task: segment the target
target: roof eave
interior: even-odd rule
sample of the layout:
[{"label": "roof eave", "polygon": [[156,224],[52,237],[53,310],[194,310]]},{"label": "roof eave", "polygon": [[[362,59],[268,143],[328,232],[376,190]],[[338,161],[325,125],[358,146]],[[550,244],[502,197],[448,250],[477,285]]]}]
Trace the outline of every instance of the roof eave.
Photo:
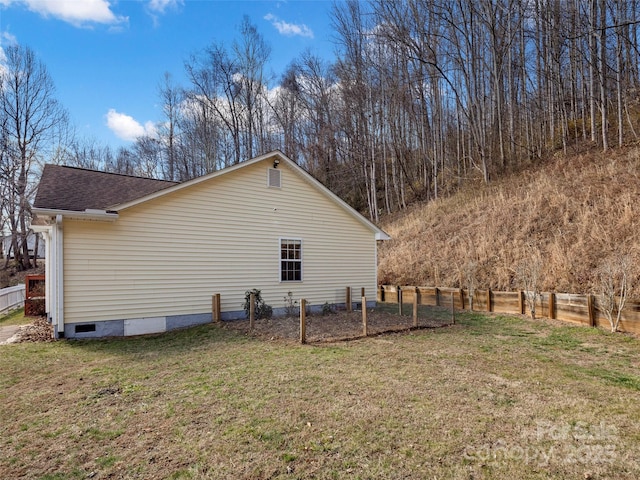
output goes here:
[{"label": "roof eave", "polygon": [[112,222],[118,219],[119,215],[117,213],[105,210],[93,209],[86,209],[83,211],[77,211],[58,209],[39,208],[35,207],[31,209],[34,215],[46,217],[53,217],[60,215],[65,218],[72,219],[87,220],[108,222]]}]

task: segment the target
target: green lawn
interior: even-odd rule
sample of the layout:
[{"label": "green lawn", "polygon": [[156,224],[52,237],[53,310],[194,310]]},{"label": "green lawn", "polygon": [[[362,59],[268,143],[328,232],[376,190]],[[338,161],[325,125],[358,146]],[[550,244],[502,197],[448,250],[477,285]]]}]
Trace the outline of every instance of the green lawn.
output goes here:
[{"label": "green lawn", "polygon": [[0,327],[4,326],[19,325],[23,325],[31,323],[34,319],[30,317],[25,317],[24,312],[24,308],[20,308],[12,311],[7,314],[0,316]]},{"label": "green lawn", "polygon": [[458,312],[455,326],[318,346],[263,340],[210,325],[154,337],[0,346],[0,477],[37,479],[132,478],[214,479],[295,478],[487,479],[606,478],[635,479],[640,477],[640,340],[624,335],[542,321]]}]

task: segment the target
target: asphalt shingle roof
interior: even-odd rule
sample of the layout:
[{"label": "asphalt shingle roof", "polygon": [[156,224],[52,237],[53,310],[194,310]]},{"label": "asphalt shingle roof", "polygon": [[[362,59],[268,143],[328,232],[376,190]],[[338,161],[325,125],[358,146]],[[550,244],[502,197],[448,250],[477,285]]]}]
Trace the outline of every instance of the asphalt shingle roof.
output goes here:
[{"label": "asphalt shingle roof", "polygon": [[34,203],[35,208],[81,211],[88,209],[100,209],[107,210],[111,207],[134,200],[177,184],[173,182],[90,170],[79,168],[48,164],[44,167]]}]

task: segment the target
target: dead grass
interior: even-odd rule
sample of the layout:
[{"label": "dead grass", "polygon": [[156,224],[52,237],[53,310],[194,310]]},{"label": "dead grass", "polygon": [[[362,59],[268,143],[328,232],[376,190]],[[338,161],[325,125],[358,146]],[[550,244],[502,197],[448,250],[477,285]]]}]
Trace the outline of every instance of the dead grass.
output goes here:
[{"label": "dead grass", "polygon": [[[414,207],[404,215],[387,219],[382,226],[394,238],[380,246],[379,279],[381,283],[408,285],[437,285],[457,287],[464,283],[464,265],[471,261],[478,265],[477,287],[510,290],[521,288],[515,276],[517,265],[531,256],[532,247],[539,249],[543,260],[541,287],[543,291],[587,293],[597,290],[596,269],[602,261],[619,250],[630,253],[634,264],[640,264],[640,252],[637,241],[637,220],[640,216],[640,149],[610,151],[606,154],[589,152],[569,157],[557,157],[545,164],[488,185],[474,185],[448,198]],[[632,292],[634,297],[640,298],[640,281]]]},{"label": "dead grass", "polygon": [[0,347],[0,477],[39,479],[171,478],[175,479],[346,478],[540,479],[545,478],[636,479],[640,474],[637,451],[640,440],[640,379],[638,372],[640,341],[633,337],[542,321],[462,313],[456,326],[374,337],[355,341],[301,346],[288,341],[258,338],[212,325],[156,336],[110,340],[23,344]]}]

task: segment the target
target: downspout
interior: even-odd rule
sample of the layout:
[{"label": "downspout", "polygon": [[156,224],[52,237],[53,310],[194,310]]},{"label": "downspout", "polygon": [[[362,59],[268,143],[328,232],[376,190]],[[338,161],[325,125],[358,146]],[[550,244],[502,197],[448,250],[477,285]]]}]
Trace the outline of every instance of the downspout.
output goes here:
[{"label": "downspout", "polygon": [[51,318],[51,281],[50,277],[51,273],[51,268],[50,264],[51,258],[51,234],[50,230],[46,230],[41,232],[43,236],[45,243],[45,310],[46,314],[49,319]]},{"label": "downspout", "polygon": [[63,271],[64,267],[63,254],[63,217],[59,213],[56,217],[55,231],[56,239],[54,243],[56,251],[55,256],[55,273],[56,277],[55,286],[55,315],[54,319],[56,324],[56,338],[64,338],[64,276]]}]

